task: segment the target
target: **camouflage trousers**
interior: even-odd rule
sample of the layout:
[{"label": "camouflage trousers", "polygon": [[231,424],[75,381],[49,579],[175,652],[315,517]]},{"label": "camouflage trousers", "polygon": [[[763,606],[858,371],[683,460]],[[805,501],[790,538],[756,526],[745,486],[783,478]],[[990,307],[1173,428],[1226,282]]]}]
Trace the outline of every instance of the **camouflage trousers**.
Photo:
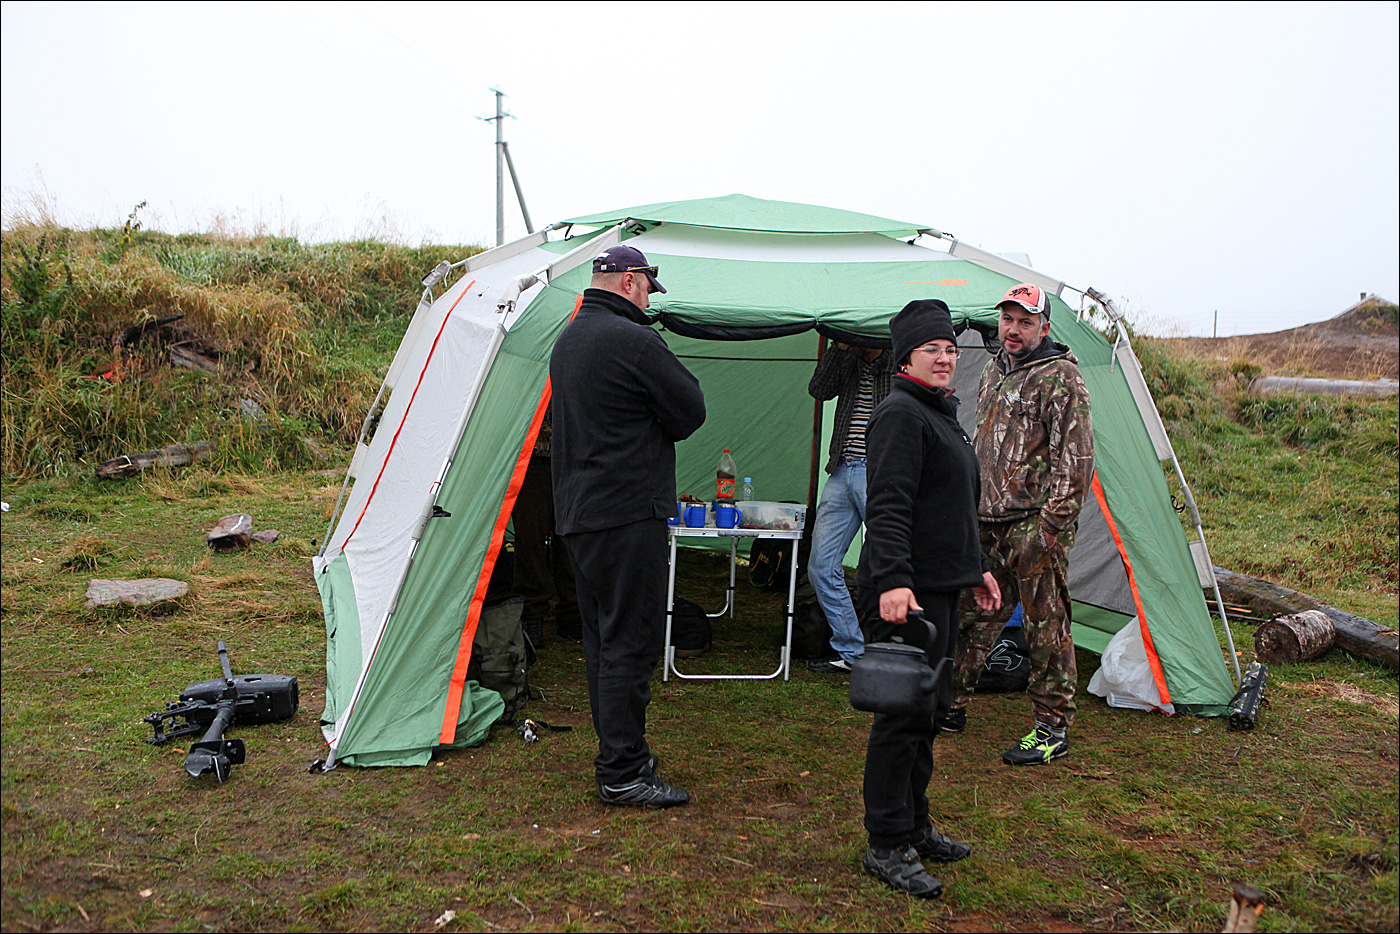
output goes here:
[{"label": "camouflage trousers", "polygon": [[1077,670],[1071,634],[1071,614],[1067,575],[1067,555],[1073,543],[1074,526],[1058,536],[1054,546],[1048,546],[1041,536],[1038,516],[1015,522],[980,524],[981,547],[1001,591],[1002,609],[992,613],[982,613],[972,600],[970,590],[964,593],[956,655],[952,707],[960,710],[967,706],[992,648],[1019,603],[1023,605],[1023,623],[1032,669],[1027,691],[1036,721],[1057,727],[1072,726],[1075,711],[1074,694],[1077,681]]}]

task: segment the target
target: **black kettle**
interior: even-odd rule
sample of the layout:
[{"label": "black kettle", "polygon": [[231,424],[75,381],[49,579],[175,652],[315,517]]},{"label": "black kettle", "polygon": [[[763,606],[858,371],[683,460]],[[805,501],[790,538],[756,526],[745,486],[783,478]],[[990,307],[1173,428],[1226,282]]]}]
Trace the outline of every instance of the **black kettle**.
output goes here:
[{"label": "black kettle", "polygon": [[[869,644],[865,648],[865,654],[853,664],[849,685],[850,703],[854,709],[905,717],[930,717],[934,708],[934,695],[940,679],[944,676],[948,660],[942,657],[935,668],[929,668],[925,651],[899,641]],[[918,613],[910,613],[908,625],[920,622],[929,627],[932,638],[933,626]]]}]

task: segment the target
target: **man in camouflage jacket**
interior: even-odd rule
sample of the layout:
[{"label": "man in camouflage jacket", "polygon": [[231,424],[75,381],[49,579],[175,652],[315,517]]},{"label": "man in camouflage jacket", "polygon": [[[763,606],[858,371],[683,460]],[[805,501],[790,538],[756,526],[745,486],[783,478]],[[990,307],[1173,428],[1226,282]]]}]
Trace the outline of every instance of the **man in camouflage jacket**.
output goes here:
[{"label": "man in camouflage jacket", "polygon": [[1049,339],[1050,297],[1036,285],[1022,284],[1011,288],[998,307],[1001,350],[985,367],[978,396],[976,448],[981,472],[979,527],[982,548],[1003,595],[1001,610],[982,614],[970,600],[964,601],[955,666],[953,708],[943,723],[944,730],[959,732],[966,724],[966,708],[990,650],[1019,602],[1033,670],[1028,687],[1036,728],[1002,756],[1007,764],[1040,764],[1068,753],[1067,729],[1073,722],[1077,671],[1070,629],[1071,617],[1066,561],[1094,470],[1089,394],[1069,347]]}]

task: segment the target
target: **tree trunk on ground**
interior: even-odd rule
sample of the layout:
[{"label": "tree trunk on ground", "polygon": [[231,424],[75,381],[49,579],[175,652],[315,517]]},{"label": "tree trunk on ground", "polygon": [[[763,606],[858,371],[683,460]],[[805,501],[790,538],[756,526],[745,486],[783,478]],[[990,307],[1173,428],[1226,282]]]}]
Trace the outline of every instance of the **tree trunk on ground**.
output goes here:
[{"label": "tree trunk on ground", "polygon": [[96,469],[96,476],[101,479],[122,479],[154,466],[184,466],[208,456],[213,446],[208,442],[198,442],[193,444],[175,444],[159,449],[132,455],[123,455],[106,461]]},{"label": "tree trunk on ground", "polygon": [[1287,615],[1308,610],[1318,610],[1326,614],[1335,628],[1337,646],[1352,654],[1384,665],[1394,670],[1400,670],[1400,633],[1369,620],[1326,605],[1303,593],[1257,578],[1229,571],[1218,566],[1213,569],[1223,597],[1228,600],[1252,606],[1256,615],[1265,616]]},{"label": "tree trunk on ground", "polygon": [[1307,610],[1296,614],[1278,617],[1261,624],[1255,633],[1256,656],[1262,661],[1268,663],[1310,660],[1323,654],[1334,645],[1336,637],[1335,629],[1329,617],[1320,610]]}]

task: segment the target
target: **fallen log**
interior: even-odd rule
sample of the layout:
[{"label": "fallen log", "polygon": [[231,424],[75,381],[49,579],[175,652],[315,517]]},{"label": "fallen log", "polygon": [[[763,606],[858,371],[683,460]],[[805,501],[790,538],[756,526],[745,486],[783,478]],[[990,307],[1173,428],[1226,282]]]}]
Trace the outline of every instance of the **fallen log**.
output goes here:
[{"label": "fallen log", "polygon": [[160,466],[185,466],[208,456],[212,450],[212,444],[208,442],[197,442],[193,444],[174,444],[162,448],[133,455],[123,455],[108,460],[96,468],[96,476],[100,479],[123,479],[150,468]]},{"label": "fallen log", "polygon": [[1266,663],[1286,663],[1309,660],[1325,654],[1335,643],[1335,628],[1329,617],[1320,610],[1308,610],[1297,613],[1277,617],[1260,625],[1255,631],[1255,649],[1257,658]]},{"label": "fallen log", "polygon": [[1400,670],[1400,632],[1380,625],[1370,620],[1327,605],[1308,595],[1265,580],[1215,567],[1214,571],[1223,597],[1227,600],[1251,606],[1255,614],[1269,617],[1294,614],[1310,610],[1322,611],[1330,619],[1336,634],[1336,645],[1353,655],[1382,664],[1394,670]]},{"label": "fallen log", "polygon": [[1360,380],[1267,376],[1255,377],[1249,386],[1250,392],[1257,395],[1288,393],[1308,393],[1381,397],[1400,393],[1400,382],[1391,379],[1369,380]]},{"label": "fallen log", "polygon": [[170,361],[173,366],[210,373],[220,373],[220,366],[219,361],[182,344],[177,344],[169,346],[169,355]]}]

